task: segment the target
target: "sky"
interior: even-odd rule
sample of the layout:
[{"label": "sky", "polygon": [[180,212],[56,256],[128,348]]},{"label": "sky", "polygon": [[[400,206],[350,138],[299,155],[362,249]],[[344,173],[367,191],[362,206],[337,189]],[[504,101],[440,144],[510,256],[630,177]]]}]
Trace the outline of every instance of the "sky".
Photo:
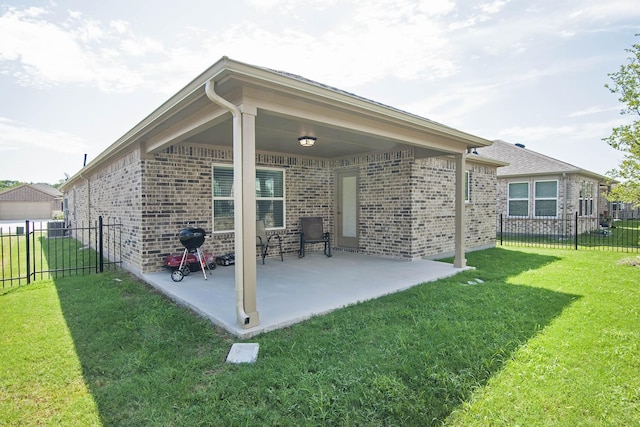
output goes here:
[{"label": "sky", "polygon": [[85,153],[89,162],[222,56],[255,65],[297,74],[491,140],[502,139],[602,175],[617,166],[625,155],[604,143],[612,128],[629,122],[630,117],[619,114],[624,105],[604,85],[611,82],[609,75],[628,62],[628,49],[640,39],[640,11],[636,0],[498,0],[476,1],[436,0],[190,0],[173,1],[121,0],[97,1],[76,0],[0,1],[0,180],[56,183],[82,169]]}]

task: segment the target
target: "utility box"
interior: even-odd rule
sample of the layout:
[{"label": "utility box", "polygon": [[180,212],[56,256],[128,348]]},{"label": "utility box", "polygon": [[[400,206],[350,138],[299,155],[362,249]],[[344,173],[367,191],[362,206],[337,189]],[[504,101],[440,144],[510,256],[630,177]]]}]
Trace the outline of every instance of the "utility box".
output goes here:
[{"label": "utility box", "polygon": [[64,237],[65,233],[64,225],[64,221],[51,221],[47,223],[47,237],[50,238],[60,237]]}]

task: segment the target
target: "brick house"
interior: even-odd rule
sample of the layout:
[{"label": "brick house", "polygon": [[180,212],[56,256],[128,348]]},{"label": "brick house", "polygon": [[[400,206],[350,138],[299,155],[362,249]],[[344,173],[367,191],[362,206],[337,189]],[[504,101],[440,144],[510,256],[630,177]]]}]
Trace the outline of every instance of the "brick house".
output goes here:
[{"label": "brick house", "polygon": [[22,184],[20,185],[0,192],[0,220],[51,219],[57,214],[62,214],[62,193],[57,189],[47,184]]},{"label": "brick house", "polygon": [[514,224],[520,220],[529,224],[538,222],[541,227],[530,229],[537,234],[562,234],[562,230],[549,229],[549,227],[566,227],[562,221],[552,222],[546,220],[572,218],[577,213],[581,221],[590,223],[592,229],[597,229],[601,217],[609,214],[609,205],[603,192],[607,189],[608,178],[528,149],[523,144],[513,144],[497,139],[491,146],[479,148],[475,151],[482,156],[504,161],[509,164],[498,168],[497,203],[496,208],[497,214],[509,219]]},{"label": "brick house", "polygon": [[[333,249],[408,260],[455,254],[455,267],[465,267],[465,250],[495,246],[496,168],[506,163],[479,156],[467,156],[473,148],[491,145],[490,141],[298,76],[242,63],[224,57],[185,87],[63,184],[68,222],[72,225],[93,222],[100,216],[119,219],[124,225],[122,257],[126,268],[138,275],[159,270],[165,255],[182,251],[176,232],[191,222],[214,234],[207,242],[207,250],[216,253],[236,252],[236,285],[245,299],[238,311],[238,322],[245,327],[254,326],[256,269],[255,219],[264,219],[269,232],[281,234],[285,253],[298,254],[300,216],[322,216],[325,229],[331,233]],[[301,137],[311,137],[303,147]]]}]

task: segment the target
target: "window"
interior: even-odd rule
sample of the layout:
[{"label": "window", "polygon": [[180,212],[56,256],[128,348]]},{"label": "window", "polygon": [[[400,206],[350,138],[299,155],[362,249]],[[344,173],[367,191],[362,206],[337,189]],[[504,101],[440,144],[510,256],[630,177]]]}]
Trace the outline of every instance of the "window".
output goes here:
[{"label": "window", "polygon": [[617,212],[624,210],[624,203],[616,202],[612,202],[611,207],[612,205],[612,211]]},{"label": "window", "polygon": [[558,189],[557,181],[539,181],[535,183],[534,216],[539,217],[550,216],[554,217],[557,216],[557,187]]},{"label": "window", "polygon": [[465,171],[465,202],[470,202],[470,173],[469,171]]},{"label": "window", "polygon": [[[284,170],[263,168],[256,168],[256,213],[257,219],[265,221],[266,228],[285,228],[285,196],[284,192],[285,180]],[[234,228],[234,203],[233,180],[233,167],[226,165],[213,165],[213,232],[232,232]]]},{"label": "window", "polygon": [[217,232],[226,231],[233,231],[234,227],[234,211],[233,172],[233,167],[213,165],[213,230]]},{"label": "window", "polygon": [[584,181],[582,184],[582,188],[580,189],[579,196],[578,212],[579,216],[584,216],[584,200],[585,194],[584,185]]},{"label": "window", "polygon": [[256,169],[256,190],[257,220],[264,220],[266,228],[283,228],[285,225],[284,215],[285,209],[284,186],[284,170],[274,169]]},{"label": "window", "polygon": [[525,182],[520,183],[509,183],[508,192],[508,216],[529,216],[529,183]]},{"label": "window", "polygon": [[579,196],[579,216],[593,216],[593,202],[594,188],[595,186],[593,182],[587,182],[583,181],[582,184]]}]

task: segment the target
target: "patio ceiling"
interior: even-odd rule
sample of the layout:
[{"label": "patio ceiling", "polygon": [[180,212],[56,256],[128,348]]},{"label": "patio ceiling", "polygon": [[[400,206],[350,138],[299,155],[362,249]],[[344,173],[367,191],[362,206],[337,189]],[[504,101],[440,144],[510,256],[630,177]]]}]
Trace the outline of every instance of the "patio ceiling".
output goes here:
[{"label": "patio ceiling", "polygon": [[[441,136],[417,131],[408,127],[400,128],[389,119],[373,118],[332,106],[320,105],[315,101],[296,97],[275,96],[271,93],[253,89],[249,102],[255,102],[257,110],[255,127],[256,133],[256,150],[319,158],[340,158],[371,153],[397,150],[410,147],[408,140],[412,140],[418,157],[440,156],[453,153],[452,146],[459,145],[458,152],[467,147]],[[182,143],[231,147],[233,139],[231,114],[212,104],[204,95],[204,89],[185,100],[169,116],[147,132],[144,138],[147,153],[157,152],[171,145]],[[242,89],[234,83],[230,91],[228,83],[224,94],[240,105],[244,100],[235,94]],[[299,136],[312,136],[318,138],[314,147],[302,147],[298,142]],[[448,149],[429,148],[430,141]]]},{"label": "patio ceiling", "polygon": [[[277,114],[269,111],[259,109],[256,118],[256,150],[324,158],[339,158],[373,152],[389,151],[400,148],[403,144],[399,142],[380,137],[376,135],[342,129],[323,123],[306,120],[302,120]],[[232,147],[232,122],[230,118],[189,138],[188,142],[198,144],[209,144]],[[315,136],[317,140],[313,147],[302,147],[298,142],[298,136]]]},{"label": "patio ceiling", "polygon": [[[418,132],[412,129],[404,128],[399,130],[392,124],[348,112],[334,110],[329,112],[327,107],[322,107],[315,121],[312,102],[297,115],[284,103],[280,105],[269,105],[264,108],[258,105],[255,125],[256,135],[256,150],[319,158],[332,159],[379,152],[385,152],[412,147],[416,148],[416,157],[429,157],[447,155],[467,148],[462,144],[453,142],[442,136]],[[201,145],[210,145],[231,147],[233,139],[231,114],[212,105],[209,100],[202,98],[195,101],[160,124],[146,135],[146,149],[148,153],[157,152],[171,145],[184,142]],[[312,136],[318,138],[314,147],[302,147],[298,142],[299,136]],[[457,150],[453,149],[457,145]]]}]

